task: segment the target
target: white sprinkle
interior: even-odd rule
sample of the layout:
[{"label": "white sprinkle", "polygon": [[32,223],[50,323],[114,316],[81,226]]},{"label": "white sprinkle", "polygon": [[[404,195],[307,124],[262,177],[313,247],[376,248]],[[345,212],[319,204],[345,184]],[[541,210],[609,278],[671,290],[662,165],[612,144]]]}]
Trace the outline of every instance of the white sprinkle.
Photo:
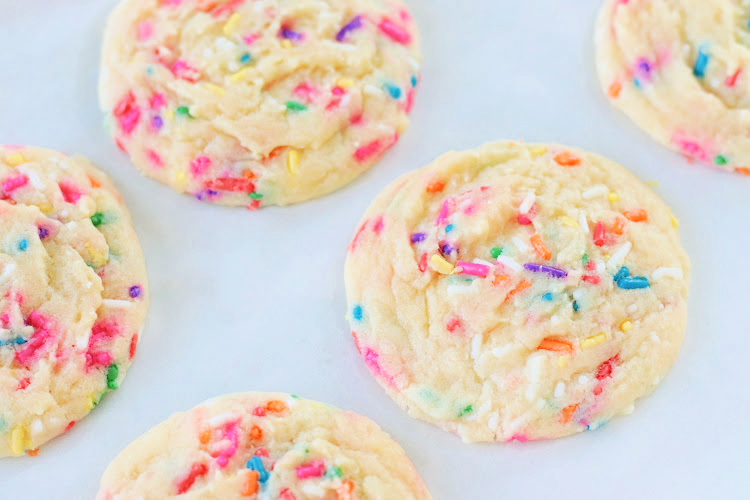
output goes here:
[{"label": "white sprinkle", "polygon": [[13,272],[16,268],[16,266],[15,262],[9,262],[4,268],[2,272],[2,274],[0,274],[0,285],[5,283],[10,277]]},{"label": "white sprinkle", "polygon": [[530,358],[527,362],[527,367],[529,371],[529,379],[530,383],[526,392],[526,397],[528,401],[533,401],[536,397],[539,380],[541,379],[542,372],[542,368],[545,362],[545,355],[537,355]]},{"label": "white sprinkle", "polygon": [[529,192],[524,199],[521,204],[519,208],[519,214],[527,214],[532,207],[536,199],[535,193]]},{"label": "white sprinkle", "polygon": [[33,186],[38,189],[43,189],[44,185],[39,177],[36,172],[30,169],[21,166],[18,170],[25,174],[30,181]]},{"label": "white sprinkle", "polygon": [[363,91],[366,95],[373,96],[379,96],[383,94],[383,90],[371,84],[368,84],[364,86]]},{"label": "white sprinkle", "polygon": [[603,196],[609,193],[609,188],[605,185],[598,185],[583,192],[582,195],[583,199],[588,200],[598,197]]},{"label": "white sprinkle", "polygon": [[471,354],[473,360],[478,358],[483,341],[483,336],[480,334],[476,334],[472,339]]},{"label": "white sprinkle", "polygon": [[652,276],[652,281],[659,281],[665,278],[672,278],[678,280],[683,280],[683,271],[679,268],[672,268],[662,267],[653,271]]},{"label": "white sprinkle", "polygon": [[236,418],[236,414],[229,412],[224,413],[220,414],[213,417],[208,420],[209,427],[215,427],[223,424],[232,419]]},{"label": "white sprinkle", "polygon": [[615,272],[619,270],[624,261],[626,257],[632,249],[632,244],[629,240],[619,248],[611,257],[607,263],[607,269],[611,272]]},{"label": "white sprinkle", "polygon": [[659,384],[661,380],[660,377],[656,377],[653,382],[654,387],[655,386]]},{"label": "white sprinkle", "polygon": [[559,381],[556,385],[554,392],[554,396],[559,399],[560,398],[564,395],[565,389],[565,383],[561,381]]},{"label": "white sprinkle", "polygon": [[631,304],[627,307],[626,312],[630,315],[632,315],[637,312],[638,308],[637,304],[633,303],[634,304]]},{"label": "white sprinkle", "polygon": [[32,435],[35,435],[40,433],[43,431],[44,427],[40,418],[35,418],[31,423],[29,428]]},{"label": "white sprinkle", "polygon": [[589,234],[589,230],[588,221],[586,216],[582,211],[579,216],[579,226],[584,234]]},{"label": "white sprinkle", "polygon": [[519,251],[519,252],[524,253],[528,250],[528,245],[520,239],[518,237],[514,237],[513,236],[512,241],[516,247]]},{"label": "white sprinkle", "polygon": [[504,357],[511,352],[512,348],[513,348],[513,344],[509,344],[505,346],[493,348],[491,352],[496,358],[500,359]]},{"label": "white sprinkle", "polygon": [[578,379],[578,383],[580,384],[584,384],[588,383],[588,377],[584,375],[581,375]]},{"label": "white sprinkle", "polygon": [[476,258],[471,262],[478,264],[486,265],[492,267],[492,265],[491,263],[481,259],[477,258]]},{"label": "white sprinkle", "polygon": [[605,265],[604,261],[597,261],[596,265],[596,269],[597,273],[601,275],[604,274],[605,270]]},{"label": "white sprinkle", "polygon": [[450,285],[446,287],[446,291],[450,296],[457,295],[463,295],[471,292],[471,285]]},{"label": "white sprinkle", "polygon": [[488,427],[494,432],[496,432],[499,426],[499,417],[500,419],[498,412],[493,412],[488,419]]},{"label": "white sprinkle", "polygon": [[633,413],[635,409],[634,403],[633,405],[632,402],[629,406],[622,410],[624,415],[629,415]]},{"label": "white sprinkle", "polygon": [[103,299],[102,302],[103,305],[112,308],[128,308],[133,306],[133,302],[125,300],[115,299]]},{"label": "white sprinkle", "polygon": [[650,336],[651,340],[655,343],[660,343],[661,341],[660,337],[655,332],[651,331]]},{"label": "white sprinkle", "polygon": [[511,258],[506,256],[501,255],[497,257],[497,262],[515,271],[519,271],[523,268],[516,261]]}]

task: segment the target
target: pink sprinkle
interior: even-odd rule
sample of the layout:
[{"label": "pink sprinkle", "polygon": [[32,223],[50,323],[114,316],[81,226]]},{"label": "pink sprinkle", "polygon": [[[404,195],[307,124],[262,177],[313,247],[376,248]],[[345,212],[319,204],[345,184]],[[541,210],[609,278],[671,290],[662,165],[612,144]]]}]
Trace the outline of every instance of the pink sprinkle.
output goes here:
[{"label": "pink sprinkle", "polygon": [[258,416],[266,416],[266,411],[264,407],[255,407],[253,411],[253,415]]},{"label": "pink sprinkle", "polygon": [[449,216],[455,211],[455,207],[456,203],[454,198],[448,198],[443,204],[438,216],[436,220],[436,225],[440,225],[444,224]]},{"label": "pink sprinkle", "polygon": [[138,24],[137,28],[138,32],[138,37],[139,41],[145,41],[149,39],[153,34],[153,25],[147,21],[143,21]]},{"label": "pink sprinkle", "polygon": [[185,80],[192,83],[198,81],[201,77],[200,73],[198,69],[192,66],[187,62],[183,60],[178,60],[172,66],[171,70],[175,77]]},{"label": "pink sprinkle", "polygon": [[70,181],[63,181],[58,184],[64,199],[68,203],[75,204],[82,197],[82,193],[79,187],[75,184]]},{"label": "pink sprinkle", "polygon": [[243,36],[243,40],[245,44],[249,45],[253,44],[256,40],[260,38],[260,34],[255,33],[257,34],[250,34]]},{"label": "pink sprinkle", "polygon": [[411,112],[413,108],[414,103],[415,93],[414,89],[410,89],[407,94],[407,97],[405,101],[404,108],[404,109],[407,114]]},{"label": "pink sprinkle", "polygon": [[2,188],[5,193],[10,193],[15,190],[27,184],[29,179],[23,174],[19,174],[16,176],[5,179],[2,183]]},{"label": "pink sprinkle", "polygon": [[383,221],[383,216],[381,215],[376,218],[373,223],[373,231],[377,234],[379,235],[382,230],[384,226]]},{"label": "pink sprinkle", "polygon": [[378,29],[392,40],[398,43],[404,44],[409,44],[411,40],[411,35],[404,29],[386,17],[384,17],[378,25]]},{"label": "pink sprinkle", "polygon": [[385,380],[393,387],[395,387],[395,382],[392,377],[383,370],[379,363],[379,354],[370,348],[364,348],[364,352],[361,352],[367,366],[373,374]]},{"label": "pink sprinkle", "polygon": [[190,167],[191,174],[195,177],[198,177],[204,174],[206,170],[210,167],[212,163],[211,159],[205,156],[200,157],[196,158],[191,162]]},{"label": "pink sprinkle", "polygon": [[490,267],[486,265],[477,263],[471,263],[460,261],[458,261],[456,267],[459,268],[461,273],[476,276],[482,277],[486,277],[489,273]]},{"label": "pink sprinkle", "polygon": [[113,110],[113,114],[116,118],[121,129],[126,134],[130,134],[138,124],[140,117],[140,109],[137,105],[134,93],[130,92],[121,99]]},{"label": "pink sprinkle", "polygon": [[223,15],[230,12],[234,12],[245,0],[232,0],[227,3],[223,5],[218,7],[212,11],[211,15],[215,18],[221,17]]},{"label": "pink sprinkle", "polygon": [[318,477],[322,476],[325,472],[325,463],[321,460],[316,460],[307,465],[299,466],[296,469],[296,474],[297,478],[301,479],[305,479],[313,477]]},{"label": "pink sprinkle", "polygon": [[461,325],[461,321],[457,318],[456,317],[452,317],[447,321],[446,326],[447,330],[452,333]]},{"label": "pink sprinkle", "polygon": [[373,157],[381,153],[383,148],[381,139],[377,139],[363,146],[356,150],[354,154],[354,158],[360,163],[364,162]]},{"label": "pink sprinkle", "polygon": [[713,148],[705,144],[703,145],[678,133],[675,133],[672,138],[673,143],[675,143],[685,155],[691,158],[694,158],[703,162],[709,162],[711,155],[709,151]]},{"label": "pink sprinkle", "polygon": [[154,151],[150,149],[149,148],[146,152],[148,160],[155,166],[158,167],[163,167],[163,162],[160,156]]},{"label": "pink sprinkle", "polygon": [[530,439],[524,434],[520,434],[520,433],[512,436],[509,440],[509,442],[515,441],[522,442],[526,442]]},{"label": "pink sprinkle", "polygon": [[164,95],[160,93],[155,93],[148,102],[152,110],[157,110],[167,105],[167,101]]},{"label": "pink sprinkle", "polygon": [[296,87],[293,91],[294,95],[309,102],[314,98],[318,91],[311,85],[307,82],[304,82]]},{"label": "pink sprinkle", "polygon": [[23,345],[24,349],[16,352],[15,358],[19,364],[25,365],[29,362],[38,358],[46,343],[50,341],[53,337],[51,330],[53,326],[51,320],[47,318],[37,311],[33,311],[26,320],[36,330],[29,340]]}]

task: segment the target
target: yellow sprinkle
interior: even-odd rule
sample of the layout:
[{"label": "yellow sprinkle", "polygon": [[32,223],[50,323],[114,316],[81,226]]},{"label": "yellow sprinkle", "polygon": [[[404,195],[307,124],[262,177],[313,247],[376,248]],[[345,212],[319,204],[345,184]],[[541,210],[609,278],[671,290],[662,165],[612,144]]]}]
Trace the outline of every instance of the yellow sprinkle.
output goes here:
[{"label": "yellow sprinkle", "polygon": [[11,450],[14,456],[19,456],[23,455],[24,451],[24,446],[26,439],[26,431],[24,427],[19,426],[15,426],[11,432]]},{"label": "yellow sprinkle", "polygon": [[300,155],[298,151],[293,149],[288,152],[286,160],[287,168],[292,175],[296,175],[298,172],[298,168],[300,161]]},{"label": "yellow sprinkle", "polygon": [[346,78],[342,78],[338,80],[336,85],[339,87],[344,88],[344,89],[349,88],[354,85],[354,81],[352,79]]},{"label": "yellow sprinkle", "polygon": [[433,254],[430,260],[429,264],[431,269],[441,274],[451,274],[454,270],[454,266],[437,254]]},{"label": "yellow sprinkle", "polygon": [[562,216],[558,219],[565,225],[572,228],[576,228],[578,227],[578,223],[573,219],[567,216]]},{"label": "yellow sprinkle", "polygon": [[174,111],[170,109],[167,109],[164,111],[164,115],[167,120],[170,121],[174,119]]},{"label": "yellow sprinkle", "polygon": [[675,229],[678,228],[680,224],[678,219],[672,215],[671,217],[671,221],[672,225]]},{"label": "yellow sprinkle", "polygon": [[651,181],[646,181],[646,183],[650,188],[654,189],[658,189],[660,185],[658,181],[653,180]]},{"label": "yellow sprinkle", "polygon": [[529,152],[534,156],[540,156],[545,154],[548,152],[548,148],[544,146],[533,146],[529,148]]},{"label": "yellow sprinkle", "polygon": [[229,77],[229,80],[233,83],[237,83],[243,80],[244,80],[248,73],[248,68],[245,68],[238,71]]},{"label": "yellow sprinkle", "polygon": [[222,96],[226,93],[224,89],[223,88],[216,85],[214,84],[208,83],[204,85],[206,88],[215,93]]},{"label": "yellow sprinkle", "polygon": [[187,175],[185,171],[183,170],[180,170],[176,171],[173,177],[175,182],[180,186],[184,186],[187,179]]},{"label": "yellow sprinkle", "polygon": [[288,48],[286,49],[293,47],[293,43],[290,40],[286,39],[284,40],[283,40],[281,44],[283,48]]},{"label": "yellow sprinkle", "polygon": [[581,344],[581,349],[585,349],[594,347],[606,341],[606,334],[603,332],[596,335],[586,338]]},{"label": "yellow sprinkle", "polygon": [[558,359],[558,366],[561,368],[566,368],[568,365],[568,360],[566,356],[559,356]]},{"label": "yellow sprinkle", "polygon": [[611,257],[609,254],[604,254],[603,257],[605,261],[609,261]]},{"label": "yellow sprinkle", "polygon": [[632,329],[633,325],[631,321],[627,320],[624,320],[620,325],[620,327],[621,331],[626,332]]},{"label": "yellow sprinkle", "polygon": [[5,156],[5,162],[10,166],[14,167],[24,163],[27,161],[25,157],[22,153],[12,153]]},{"label": "yellow sprinkle", "polygon": [[228,20],[223,27],[223,31],[224,35],[229,36],[232,34],[240,20],[240,16],[238,13],[234,13]]},{"label": "yellow sprinkle", "polygon": [[45,214],[49,214],[53,210],[53,206],[52,205],[47,203],[45,203],[37,205],[40,210]]},{"label": "yellow sprinkle", "polygon": [[93,264],[97,266],[101,266],[106,264],[106,256],[102,253],[97,250],[93,247],[90,242],[86,242],[84,246],[90,255],[93,260]]},{"label": "yellow sprinkle", "polygon": [[615,192],[610,192],[608,196],[609,201],[612,203],[614,203],[620,200],[620,199],[619,195]]}]

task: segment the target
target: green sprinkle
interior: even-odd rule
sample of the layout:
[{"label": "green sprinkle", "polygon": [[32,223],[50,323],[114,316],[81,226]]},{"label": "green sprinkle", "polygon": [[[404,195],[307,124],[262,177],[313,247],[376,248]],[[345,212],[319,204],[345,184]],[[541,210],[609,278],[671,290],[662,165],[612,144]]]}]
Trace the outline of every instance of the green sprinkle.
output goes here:
[{"label": "green sprinkle", "polygon": [[716,155],[715,161],[716,165],[725,165],[729,162],[728,161],[726,157],[722,155],[718,155],[717,157]]},{"label": "green sprinkle", "polygon": [[307,106],[301,103],[294,101],[289,101],[286,104],[287,111],[298,112],[307,110]]},{"label": "green sprinkle", "polygon": [[102,393],[97,401],[96,401],[92,404],[95,406],[99,405],[106,395],[107,393],[106,391]]},{"label": "green sprinkle", "polygon": [[259,193],[255,192],[249,193],[249,195],[250,199],[259,200],[263,198],[263,195]]},{"label": "green sprinkle", "polygon": [[589,258],[587,254],[584,254],[582,258],[583,265],[587,265],[589,261]]},{"label": "green sprinkle", "polygon": [[295,399],[300,399],[299,396],[295,395],[296,394],[291,394],[291,397]]},{"label": "green sprinkle", "polygon": [[503,254],[503,249],[501,248],[492,248],[490,252],[491,256],[496,259],[498,257]]},{"label": "green sprinkle", "polygon": [[117,364],[113,364],[109,366],[106,377],[107,381],[107,385],[108,389],[115,390],[119,387],[117,380],[119,373],[119,369]]},{"label": "green sprinkle", "polygon": [[342,476],[342,472],[341,468],[337,466],[333,466],[333,467],[328,468],[325,474],[326,479],[330,479],[341,478]]},{"label": "green sprinkle", "polygon": [[104,216],[102,213],[98,212],[91,216],[91,221],[94,226],[97,227],[104,223]]},{"label": "green sprinkle", "polygon": [[176,110],[177,114],[181,116],[185,116],[189,118],[194,118],[190,113],[189,107],[185,106],[178,106]]},{"label": "green sprinkle", "polygon": [[473,406],[471,405],[469,405],[462,410],[461,411],[458,416],[461,417],[472,412],[473,410]]}]

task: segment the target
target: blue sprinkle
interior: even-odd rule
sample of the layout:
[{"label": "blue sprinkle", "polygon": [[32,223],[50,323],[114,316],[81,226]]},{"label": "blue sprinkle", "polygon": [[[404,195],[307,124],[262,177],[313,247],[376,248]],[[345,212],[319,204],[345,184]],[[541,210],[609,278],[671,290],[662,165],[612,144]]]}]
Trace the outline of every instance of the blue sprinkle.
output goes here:
[{"label": "blue sprinkle", "polygon": [[266,470],[264,466],[260,457],[254,455],[247,463],[245,468],[259,472],[259,481],[262,485],[268,480],[269,474]]},{"label": "blue sprinkle", "polygon": [[549,292],[543,295],[542,298],[547,301],[552,301],[553,299],[553,294]]},{"label": "blue sprinkle", "polygon": [[402,93],[401,89],[397,86],[391,83],[386,83],[384,86],[387,91],[393,99],[398,99],[401,97]]},{"label": "blue sprinkle", "polygon": [[630,275],[629,269],[626,267],[621,267],[621,269],[615,274],[614,278],[614,282],[619,282],[621,279],[626,278]]},{"label": "blue sprinkle", "polygon": [[705,72],[709,59],[709,55],[705,52],[703,47],[699,47],[698,56],[694,66],[693,71],[694,75],[699,78],[703,78],[705,76]]},{"label": "blue sprinkle", "polygon": [[416,243],[424,241],[426,239],[427,235],[426,233],[413,233],[411,237],[411,241],[412,243]]},{"label": "blue sprinkle", "polygon": [[353,309],[352,311],[352,315],[355,320],[360,321],[362,320],[363,315],[363,311],[361,306],[360,305],[356,305]]},{"label": "blue sprinkle", "polygon": [[149,66],[146,71],[146,73],[148,76],[152,76],[154,74],[154,70],[153,67]]},{"label": "blue sprinkle", "polygon": [[411,84],[413,88],[417,86],[418,82],[418,77],[415,75],[414,74],[411,78]]},{"label": "blue sprinkle", "polygon": [[578,301],[574,301],[573,303],[573,307],[574,311],[578,311],[580,307],[577,302]]},{"label": "blue sprinkle", "polygon": [[21,239],[18,244],[18,249],[23,252],[24,252],[27,250],[28,246],[28,241],[25,239]]},{"label": "blue sprinkle", "polygon": [[627,278],[623,278],[616,282],[619,288],[626,289],[641,289],[651,287],[646,277],[629,277]]},{"label": "blue sprinkle", "polygon": [[445,229],[446,233],[447,233],[451,232],[454,228],[454,226],[453,224],[449,224]]},{"label": "blue sprinkle", "polygon": [[26,343],[27,341],[27,340],[21,337],[18,337],[14,339],[14,340],[17,345],[21,345]]},{"label": "blue sprinkle", "polygon": [[250,54],[248,53],[244,53],[240,58],[240,62],[243,64],[248,64],[250,63],[252,59]]}]

